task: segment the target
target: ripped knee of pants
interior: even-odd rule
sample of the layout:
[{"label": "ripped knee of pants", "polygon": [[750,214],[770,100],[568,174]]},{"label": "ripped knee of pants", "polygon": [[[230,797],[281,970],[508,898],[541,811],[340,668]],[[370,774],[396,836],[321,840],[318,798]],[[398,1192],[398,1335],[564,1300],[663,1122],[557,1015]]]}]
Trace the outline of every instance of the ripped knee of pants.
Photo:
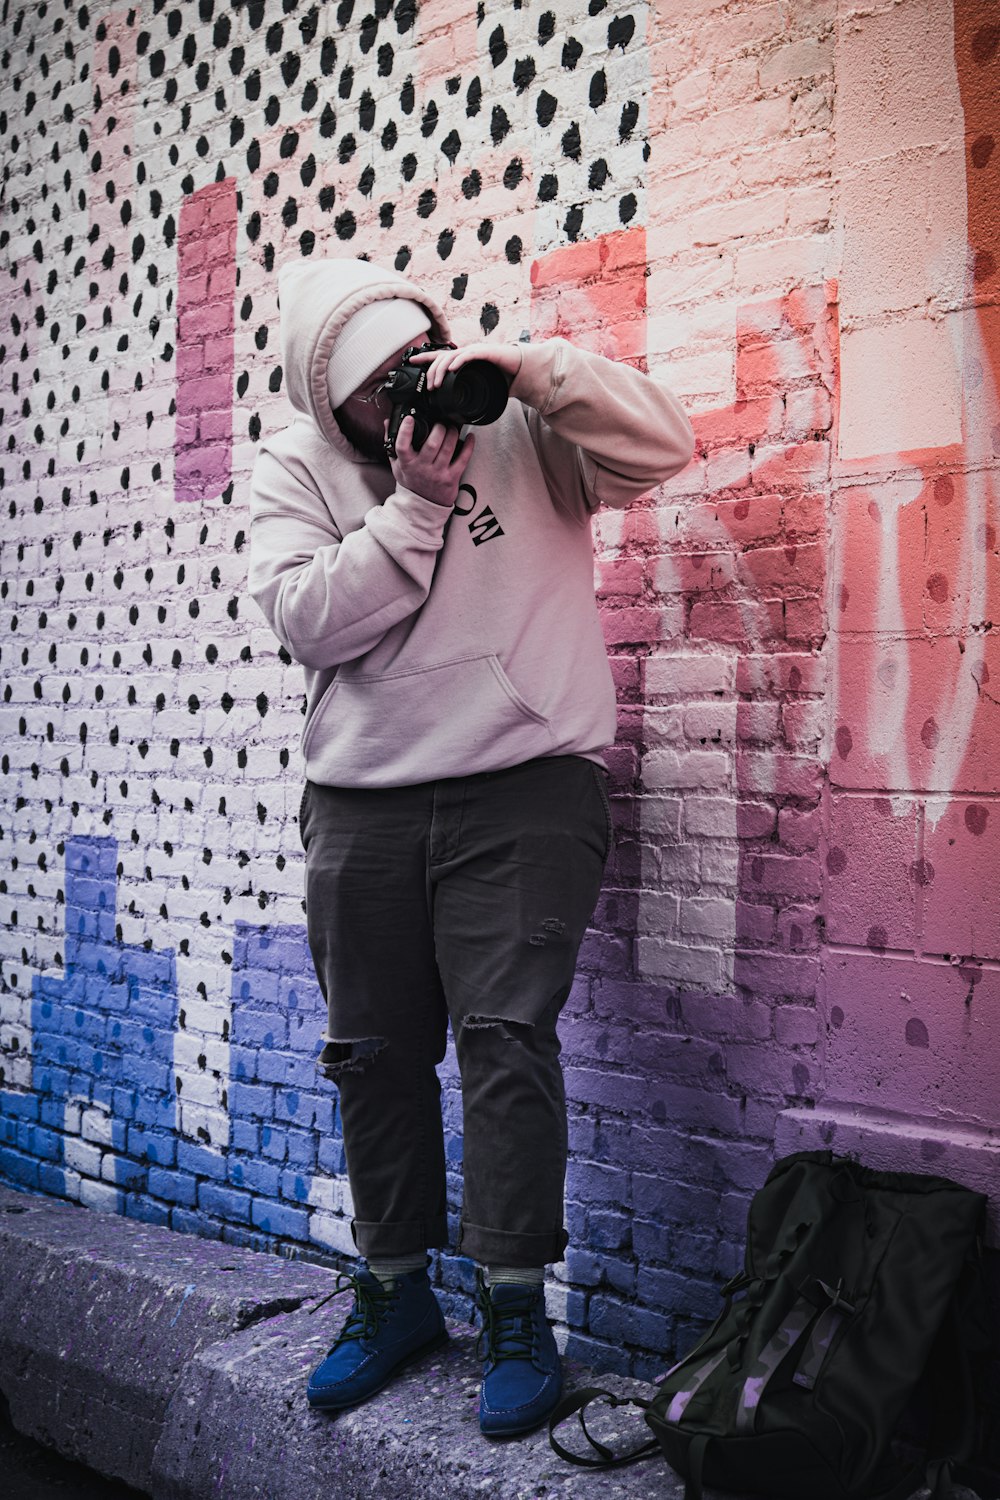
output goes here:
[{"label": "ripped knee of pants", "polygon": [[345,1073],[361,1073],[385,1046],[385,1040],[381,1036],[343,1041],[328,1038],[324,1039],[324,1045],[316,1061],[317,1072],[336,1083]]},{"label": "ripped knee of pants", "polygon": [[464,1018],[462,1022],[463,1029],[472,1031],[498,1028],[509,1042],[523,1042],[530,1037],[534,1029],[533,1023],[521,1021],[499,1016],[472,1015]]}]

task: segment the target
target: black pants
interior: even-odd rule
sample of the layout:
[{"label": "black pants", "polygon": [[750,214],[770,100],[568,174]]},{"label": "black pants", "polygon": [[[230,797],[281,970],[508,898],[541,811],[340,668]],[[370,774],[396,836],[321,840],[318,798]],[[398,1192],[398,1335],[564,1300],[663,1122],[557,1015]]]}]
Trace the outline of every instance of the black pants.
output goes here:
[{"label": "black pants", "polygon": [[444,1058],[450,1017],[461,1075],[464,1125],[464,1198],[458,1249],[480,1262],[536,1267],[561,1258],[567,1240],[562,1221],[568,1127],[556,1024],[572,984],[578,948],[595,905],[611,841],[611,816],[603,769],[578,756],[540,758],[511,769],[385,790],[345,789],[306,783],[300,827],[306,853],[306,901],[309,945],[330,1016],[320,1067],[338,1085],[357,1246],[365,1256],[391,1257],[447,1244],[445,1160],[437,1065]]}]

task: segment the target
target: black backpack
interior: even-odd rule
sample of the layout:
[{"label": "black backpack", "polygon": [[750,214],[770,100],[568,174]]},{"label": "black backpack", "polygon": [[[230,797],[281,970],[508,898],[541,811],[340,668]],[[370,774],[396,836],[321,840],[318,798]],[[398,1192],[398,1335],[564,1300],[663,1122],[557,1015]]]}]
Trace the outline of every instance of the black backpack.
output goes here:
[{"label": "black backpack", "polygon": [[[655,1437],[636,1451],[617,1457],[588,1431],[583,1411],[595,1399],[622,1406],[627,1400],[594,1387],[572,1393],[561,1401],[550,1418],[550,1442],[560,1457],[592,1468],[618,1467],[661,1450],[670,1465],[687,1480],[686,1500],[701,1500],[703,1485],[799,1500],[905,1500],[927,1482],[936,1500],[951,1494],[950,1464],[970,1457],[975,1435],[970,1352],[984,1347],[980,1257],[986,1197],[943,1178],[876,1171],[825,1152],[800,1152],[778,1162],[750,1205],[744,1271],[721,1289],[726,1302],[716,1322],[691,1352],[666,1373],[653,1399],[627,1401],[640,1407]],[[926,1452],[919,1462],[904,1463],[893,1450],[899,1424],[923,1377],[930,1420]],[[575,1412],[598,1460],[569,1452],[554,1437],[555,1427]]]}]

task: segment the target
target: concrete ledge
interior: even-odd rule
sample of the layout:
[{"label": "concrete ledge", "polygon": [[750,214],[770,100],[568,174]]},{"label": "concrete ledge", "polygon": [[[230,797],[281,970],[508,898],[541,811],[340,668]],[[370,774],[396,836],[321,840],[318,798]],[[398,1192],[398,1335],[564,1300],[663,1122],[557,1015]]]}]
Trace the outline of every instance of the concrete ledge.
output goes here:
[{"label": "concrete ledge", "polygon": [[[481,1500],[683,1500],[684,1485],[659,1456],[621,1471],[590,1472],[567,1464],[551,1451],[546,1429],[515,1441],[489,1443],[478,1430],[479,1367],[473,1329],[450,1323],[451,1344],[362,1406],[334,1417],[310,1411],[304,1397],[305,1377],[332,1341],[345,1313],[346,1297],[319,1307],[337,1281],[331,1270],[219,1244],[0,1187],[0,1384],[18,1430],[106,1475],[162,1500]],[[588,1422],[596,1437],[623,1453],[650,1435],[638,1410],[600,1408]],[[651,1395],[656,1387],[564,1362],[567,1390],[595,1383],[622,1395]],[[575,1422],[562,1431],[566,1445],[587,1452]],[[706,1491],[706,1500],[749,1500],[747,1496]]]},{"label": "concrete ledge", "polygon": [[[310,1411],[303,1396],[306,1375],[332,1341],[345,1312],[346,1297],[310,1312],[335,1286],[333,1272],[0,1188],[0,1383],[19,1431],[161,1500],[331,1500],[479,1500],[486,1494],[515,1500],[647,1500],[652,1491],[665,1500],[681,1500],[684,1486],[659,1458],[633,1468],[592,1474],[564,1463],[551,1451],[545,1429],[515,1442],[490,1443],[479,1434],[477,1415],[479,1371],[473,1330],[451,1324],[452,1345],[406,1374],[364,1406],[334,1418]],[[625,1448],[649,1435],[638,1411],[609,1412],[591,1425],[599,1436]],[[595,1381],[619,1393],[651,1394],[652,1386],[602,1375]],[[566,1364],[567,1388],[595,1382],[589,1370]],[[567,1424],[566,1442],[576,1445],[572,1426]]]}]

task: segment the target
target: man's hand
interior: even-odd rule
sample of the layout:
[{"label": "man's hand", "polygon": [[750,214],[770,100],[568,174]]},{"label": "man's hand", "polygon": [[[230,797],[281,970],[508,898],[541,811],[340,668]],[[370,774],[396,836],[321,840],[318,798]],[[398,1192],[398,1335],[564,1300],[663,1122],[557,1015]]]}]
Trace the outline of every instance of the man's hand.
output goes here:
[{"label": "man's hand", "polygon": [[483,341],[455,349],[448,349],[414,354],[411,358],[411,363],[425,365],[427,370],[427,389],[432,390],[441,385],[447,373],[457,371],[465,364],[475,360],[484,361],[497,366],[512,382],[520,370],[522,359],[522,350],[519,344],[499,344]]},{"label": "man's hand", "polygon": [[397,482],[431,502],[449,508],[454,506],[461,481],[473,453],[475,440],[472,434],[461,440],[457,429],[438,423],[433,426],[423,446],[416,452],[412,446],[415,423],[408,415],[402,421],[396,440],[396,458],[390,460],[391,469]]}]

